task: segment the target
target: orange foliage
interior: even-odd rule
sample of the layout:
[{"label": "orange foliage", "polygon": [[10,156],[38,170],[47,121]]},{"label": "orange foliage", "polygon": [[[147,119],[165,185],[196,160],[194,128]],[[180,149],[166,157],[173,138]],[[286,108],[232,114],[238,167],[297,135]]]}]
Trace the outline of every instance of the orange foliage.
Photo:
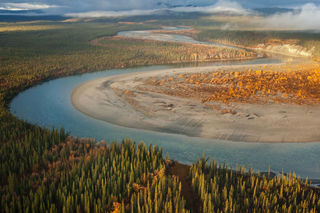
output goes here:
[{"label": "orange foliage", "polygon": [[146,81],[147,84],[161,86],[154,88],[154,91],[171,95],[183,97],[191,97],[200,99],[202,103],[216,101],[225,103],[230,102],[255,103],[265,103],[269,102],[280,103],[307,104],[315,104],[320,103],[320,65],[315,65],[309,66],[300,65],[293,68],[284,66],[276,68],[281,70],[279,71],[270,70],[264,69],[241,71],[237,72],[223,71],[202,73],[178,74],[170,77],[170,81],[166,80],[168,76],[161,79],[150,81]]},{"label": "orange foliage", "polygon": [[113,202],[113,209],[112,213],[120,213],[121,208],[121,204],[117,202]]}]

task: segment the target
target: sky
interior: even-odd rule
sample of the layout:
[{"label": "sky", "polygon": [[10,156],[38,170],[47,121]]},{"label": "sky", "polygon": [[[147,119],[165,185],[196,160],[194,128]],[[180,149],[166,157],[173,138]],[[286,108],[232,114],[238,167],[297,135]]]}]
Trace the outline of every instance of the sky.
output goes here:
[{"label": "sky", "polygon": [[153,14],[164,9],[169,9],[178,12],[195,12],[212,13],[224,11],[229,11],[240,14],[251,14],[253,8],[269,8],[274,7],[291,8],[296,10],[279,14],[274,14],[264,18],[259,24],[268,27],[275,27],[282,28],[287,27],[301,29],[310,29],[320,31],[320,0],[66,0],[0,0],[0,10],[22,11],[42,10],[46,14],[55,14],[64,15],[70,17],[110,17],[123,16],[146,15]]},{"label": "sky", "polygon": [[[13,10],[31,10],[40,9],[50,11],[53,13],[64,13],[98,11],[132,10],[149,10],[163,8],[168,5],[183,6],[189,5],[191,4],[197,6],[211,6],[216,4],[220,2],[231,2],[228,0],[66,0],[4,0],[0,0],[0,9]],[[240,5],[245,8],[268,7],[298,7],[307,3],[320,4],[320,0],[234,0],[233,2]]]}]

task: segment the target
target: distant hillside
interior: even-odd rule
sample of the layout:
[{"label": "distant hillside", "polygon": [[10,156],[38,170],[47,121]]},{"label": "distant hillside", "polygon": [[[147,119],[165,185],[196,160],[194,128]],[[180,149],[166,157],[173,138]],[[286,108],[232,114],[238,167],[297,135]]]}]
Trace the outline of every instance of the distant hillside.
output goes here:
[{"label": "distant hillside", "polygon": [[58,21],[65,20],[66,18],[62,16],[56,15],[27,15],[13,14],[7,15],[9,14],[3,15],[2,15],[0,11],[0,22],[11,22],[28,21],[44,20],[49,21]]},{"label": "distant hillside", "polygon": [[8,15],[9,14],[25,14],[23,15],[30,14],[43,14],[45,13],[41,10],[10,10],[0,9],[0,14],[4,14]]},{"label": "distant hillside", "polygon": [[262,15],[270,15],[278,13],[283,13],[292,12],[296,11],[294,9],[284,8],[273,7],[271,8],[258,8],[252,9]]}]

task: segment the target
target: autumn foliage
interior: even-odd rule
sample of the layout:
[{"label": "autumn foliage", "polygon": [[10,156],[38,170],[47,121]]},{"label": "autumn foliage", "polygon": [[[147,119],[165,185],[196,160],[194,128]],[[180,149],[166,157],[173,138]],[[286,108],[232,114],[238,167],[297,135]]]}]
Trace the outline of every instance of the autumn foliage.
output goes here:
[{"label": "autumn foliage", "polygon": [[316,104],[320,102],[320,67],[317,65],[301,65],[293,68],[283,66],[274,68],[269,67],[253,70],[254,69],[231,71],[227,71],[223,70],[214,72],[198,73],[191,73],[179,74],[171,76],[167,76],[161,79],[154,78],[150,78],[145,81],[146,84],[154,86],[152,89],[154,91],[176,96],[194,98],[200,99],[203,102],[220,102],[227,103],[231,102],[244,103],[281,103],[304,104]]}]

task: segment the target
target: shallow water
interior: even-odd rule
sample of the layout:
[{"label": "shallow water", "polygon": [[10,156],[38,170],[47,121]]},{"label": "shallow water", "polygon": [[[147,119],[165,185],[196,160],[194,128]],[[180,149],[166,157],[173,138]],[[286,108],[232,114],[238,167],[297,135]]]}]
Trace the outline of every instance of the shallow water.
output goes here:
[{"label": "shallow water", "polygon": [[[153,31],[146,30],[144,31],[123,31],[118,33],[117,35],[135,39],[147,39],[159,41],[170,42],[176,42],[194,44],[199,44],[210,45],[234,49],[243,49],[245,48],[235,47],[230,45],[226,45],[217,43],[213,43],[198,41],[188,36],[181,35],[175,34],[154,33],[151,32]],[[174,28],[169,30],[170,31],[175,31],[183,29],[181,28]],[[169,29],[165,29],[163,30],[167,30]]]},{"label": "shallow water", "polygon": [[[273,172],[287,172],[294,171],[298,176],[320,179],[320,143],[278,143],[274,144],[268,143],[256,143],[234,142],[190,137],[179,135],[140,130],[122,127],[94,119],[78,111],[72,106],[70,97],[73,90],[79,85],[87,81],[108,76],[133,72],[141,72],[168,68],[173,66],[151,66],[137,68],[109,70],[68,77],[50,81],[26,90],[15,97],[10,104],[10,110],[17,117],[33,124],[41,125],[47,127],[53,127],[60,128],[62,125],[71,135],[81,137],[93,137],[99,140],[103,139],[109,142],[116,140],[120,141],[125,138],[130,138],[138,142],[143,141],[148,144],[151,143],[159,145],[164,149],[164,153],[168,152],[171,158],[184,163],[190,163],[194,162],[205,153],[207,157],[213,158],[220,163],[226,163],[235,168],[236,164],[246,166],[248,169],[251,165],[254,170],[267,171],[269,164]],[[229,62],[209,63],[193,63],[177,65],[175,67],[197,66],[208,65],[216,66],[221,65],[252,64],[262,64],[277,63],[281,61],[273,58],[261,58],[256,60]],[[175,35],[173,37],[174,41],[193,43],[198,42],[188,37]],[[173,35],[165,35],[164,39]],[[129,32],[119,32],[123,35]]]}]

